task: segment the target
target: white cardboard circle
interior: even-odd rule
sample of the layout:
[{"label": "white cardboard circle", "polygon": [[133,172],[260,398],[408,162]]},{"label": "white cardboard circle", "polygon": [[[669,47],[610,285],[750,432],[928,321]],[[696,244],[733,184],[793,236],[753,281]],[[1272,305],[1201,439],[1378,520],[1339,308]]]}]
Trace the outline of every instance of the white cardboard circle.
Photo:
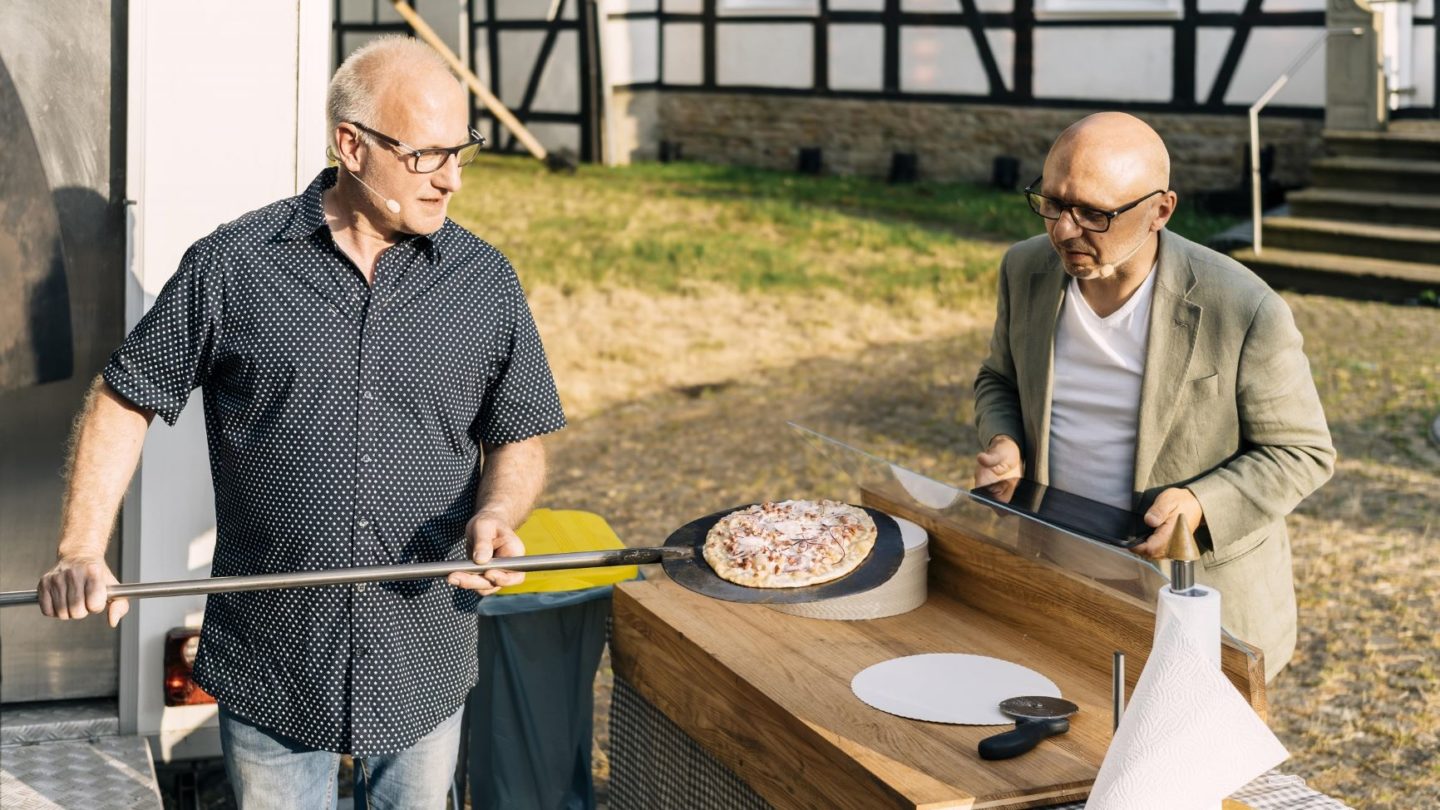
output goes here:
[{"label": "white cardboard circle", "polygon": [[852,691],[864,702],[885,712],[916,720],[967,725],[1003,725],[1015,722],[999,711],[998,704],[1008,698],[1032,695],[1062,697],[1053,681],[1026,667],[1000,659],[968,654],[920,654],[887,660],[862,670],[852,680]]}]

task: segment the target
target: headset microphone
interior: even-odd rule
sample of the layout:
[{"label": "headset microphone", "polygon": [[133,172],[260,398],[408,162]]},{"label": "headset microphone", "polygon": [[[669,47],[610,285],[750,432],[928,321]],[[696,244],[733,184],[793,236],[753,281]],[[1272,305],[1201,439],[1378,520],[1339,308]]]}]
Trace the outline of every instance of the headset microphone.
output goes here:
[{"label": "headset microphone", "polygon": [[400,202],[382,195],[357,175],[353,172],[349,172],[350,176],[377,197],[383,200],[386,208],[393,214],[399,215],[401,211]]},{"label": "headset microphone", "polygon": [[1105,262],[1098,268],[1100,278],[1110,278],[1116,273],[1118,266],[1132,258],[1149,240],[1150,232],[1146,231],[1142,236],[1141,240],[1122,258],[1118,260]]}]

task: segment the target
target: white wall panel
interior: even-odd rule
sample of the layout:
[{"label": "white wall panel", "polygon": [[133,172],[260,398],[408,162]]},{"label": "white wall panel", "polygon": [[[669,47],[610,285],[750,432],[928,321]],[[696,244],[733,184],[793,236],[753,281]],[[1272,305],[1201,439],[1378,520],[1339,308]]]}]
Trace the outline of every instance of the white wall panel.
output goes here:
[{"label": "white wall panel", "polygon": [[901,11],[908,13],[959,13],[963,10],[959,0],[901,0]]},{"label": "white wall panel", "polygon": [[1246,0],[1198,0],[1198,11],[1202,13],[1238,13],[1242,12],[1246,4]]},{"label": "white wall panel", "polygon": [[1263,0],[1261,8],[1262,13],[1309,11],[1325,11],[1325,0]]},{"label": "white wall panel", "polygon": [[1014,5],[1012,0],[977,0],[976,4],[978,11],[986,13],[1008,13],[1014,10]]},{"label": "white wall panel", "polygon": [[1013,89],[1014,83],[1014,61],[1015,39],[1014,31],[1010,29],[991,28],[986,30],[986,37],[1002,80],[1006,89]]},{"label": "white wall panel", "polygon": [[[137,203],[128,210],[131,221],[127,325],[131,327],[173,273],[188,245],[244,213],[299,192],[324,165],[323,95],[329,76],[329,53],[330,4],[287,0],[227,4],[166,3],[131,0],[129,22],[126,196]],[[209,573],[208,539],[214,532],[213,495],[198,391],[174,428],[158,425],[147,434],[141,467],[127,496],[123,517],[125,577],[148,581],[203,577]],[[164,708],[160,689],[163,635],[170,628],[196,623],[204,604],[203,596],[141,601],[132,606],[122,645],[122,723],[125,730],[157,735],[163,756],[202,725],[213,725],[214,706]],[[229,153],[217,157],[217,146],[238,144],[244,170],[226,170]],[[236,122],[244,122],[242,135],[236,136]]]},{"label": "white wall panel", "polygon": [[877,91],[883,89],[883,78],[884,29],[882,25],[866,24],[831,24],[828,29],[829,67],[828,81],[831,89],[842,90]]},{"label": "white wall panel", "polygon": [[619,19],[606,21],[604,25],[604,39],[601,50],[605,66],[605,80],[612,85],[620,85],[656,82],[659,78],[658,49],[659,22],[655,19]]},{"label": "white wall panel", "polygon": [[828,7],[831,11],[883,11],[884,7],[884,0],[830,0]]},{"label": "white wall panel", "polygon": [[723,85],[786,87],[811,87],[813,83],[813,26],[806,24],[722,24],[716,26],[717,68],[717,82]]},{"label": "white wall panel", "polygon": [[1211,93],[1221,64],[1234,34],[1234,28],[1207,27],[1197,29],[1196,44],[1195,96],[1198,103],[1204,103]]},{"label": "white wall panel", "polygon": [[[578,40],[575,31],[563,31],[558,34],[530,109],[540,111],[573,112],[579,109]],[[500,31],[498,39],[500,58],[500,98],[508,107],[520,106],[547,32],[536,30],[514,31]]]},{"label": "white wall panel", "polygon": [[704,0],[662,0],[663,4],[663,10],[667,13],[685,13],[698,14],[703,12],[704,6]]},{"label": "white wall panel", "polygon": [[1034,33],[1034,93],[1039,98],[1054,98],[1153,101],[1168,101],[1172,98],[1173,42],[1172,32],[1166,28],[1110,26],[1085,27],[1037,28]]},{"label": "white wall panel", "polygon": [[663,81],[668,84],[687,85],[697,85],[703,83],[703,25],[698,23],[672,23],[664,25],[664,62]]},{"label": "white wall panel", "polygon": [[580,108],[580,85],[578,44],[580,38],[575,30],[558,32],[550,57],[542,74],[531,109],[538,111],[565,112],[577,112]]},{"label": "white wall panel", "polygon": [[[550,6],[554,0],[495,0],[495,20],[539,20],[550,19]],[[564,7],[560,11],[560,20],[574,20],[581,0],[564,0]],[[421,11],[420,16],[425,17],[425,23],[431,22],[431,17],[439,17],[439,15]],[[455,14],[446,13],[446,18]]]},{"label": "white wall panel", "polygon": [[1415,26],[1414,33],[1414,71],[1416,94],[1407,101],[1402,101],[1402,106],[1434,106],[1436,98],[1435,71],[1436,46],[1435,41],[1435,27],[1431,25]]},{"label": "white wall panel", "polygon": [[604,12],[608,14],[613,13],[658,11],[660,7],[660,0],[602,0]]},{"label": "white wall panel", "polygon": [[[1312,43],[1319,33],[1314,27],[1260,28],[1252,29],[1225,98],[1227,104],[1249,105],[1255,101],[1290,64],[1298,54]],[[1292,76],[1287,84],[1271,101],[1270,105],[1320,106],[1324,104],[1326,49],[1323,43]]]},{"label": "white wall panel", "polygon": [[971,33],[968,28],[932,27],[906,27],[901,29],[900,87],[903,92],[981,94],[988,93],[989,85]]}]

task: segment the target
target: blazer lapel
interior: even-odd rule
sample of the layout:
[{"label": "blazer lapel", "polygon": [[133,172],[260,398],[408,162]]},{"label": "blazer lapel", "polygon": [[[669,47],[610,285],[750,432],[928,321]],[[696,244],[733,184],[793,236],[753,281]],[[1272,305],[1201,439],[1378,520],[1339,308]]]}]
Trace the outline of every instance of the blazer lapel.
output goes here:
[{"label": "blazer lapel", "polygon": [[1153,297],[1145,367],[1142,383],[1136,443],[1134,489],[1139,492],[1145,492],[1159,452],[1175,418],[1178,399],[1185,382],[1201,324],[1202,307],[1186,298],[1196,281],[1181,239],[1166,230],[1160,233],[1160,257]]},{"label": "blazer lapel", "polygon": [[1023,381],[1020,392],[1022,413],[1039,413],[1039,418],[1033,426],[1034,435],[1033,462],[1027,476],[1041,484],[1048,483],[1048,450],[1053,382],[1054,339],[1060,310],[1069,277],[1060,266],[1058,255],[1052,251],[1044,267],[1030,274],[1026,301],[1030,329],[1026,335]]}]

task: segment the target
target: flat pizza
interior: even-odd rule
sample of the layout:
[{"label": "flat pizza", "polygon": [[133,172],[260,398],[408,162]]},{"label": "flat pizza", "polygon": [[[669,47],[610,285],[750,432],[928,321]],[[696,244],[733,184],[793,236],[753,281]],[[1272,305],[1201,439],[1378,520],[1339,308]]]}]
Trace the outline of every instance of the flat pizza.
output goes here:
[{"label": "flat pizza", "polygon": [[703,551],[705,560],[720,577],[740,585],[765,588],[795,588],[827,582],[848,574],[864,561],[873,547],[877,536],[876,524],[863,509],[837,501],[788,500],[779,503],[767,502],[736,511],[721,518],[708,532]]}]

